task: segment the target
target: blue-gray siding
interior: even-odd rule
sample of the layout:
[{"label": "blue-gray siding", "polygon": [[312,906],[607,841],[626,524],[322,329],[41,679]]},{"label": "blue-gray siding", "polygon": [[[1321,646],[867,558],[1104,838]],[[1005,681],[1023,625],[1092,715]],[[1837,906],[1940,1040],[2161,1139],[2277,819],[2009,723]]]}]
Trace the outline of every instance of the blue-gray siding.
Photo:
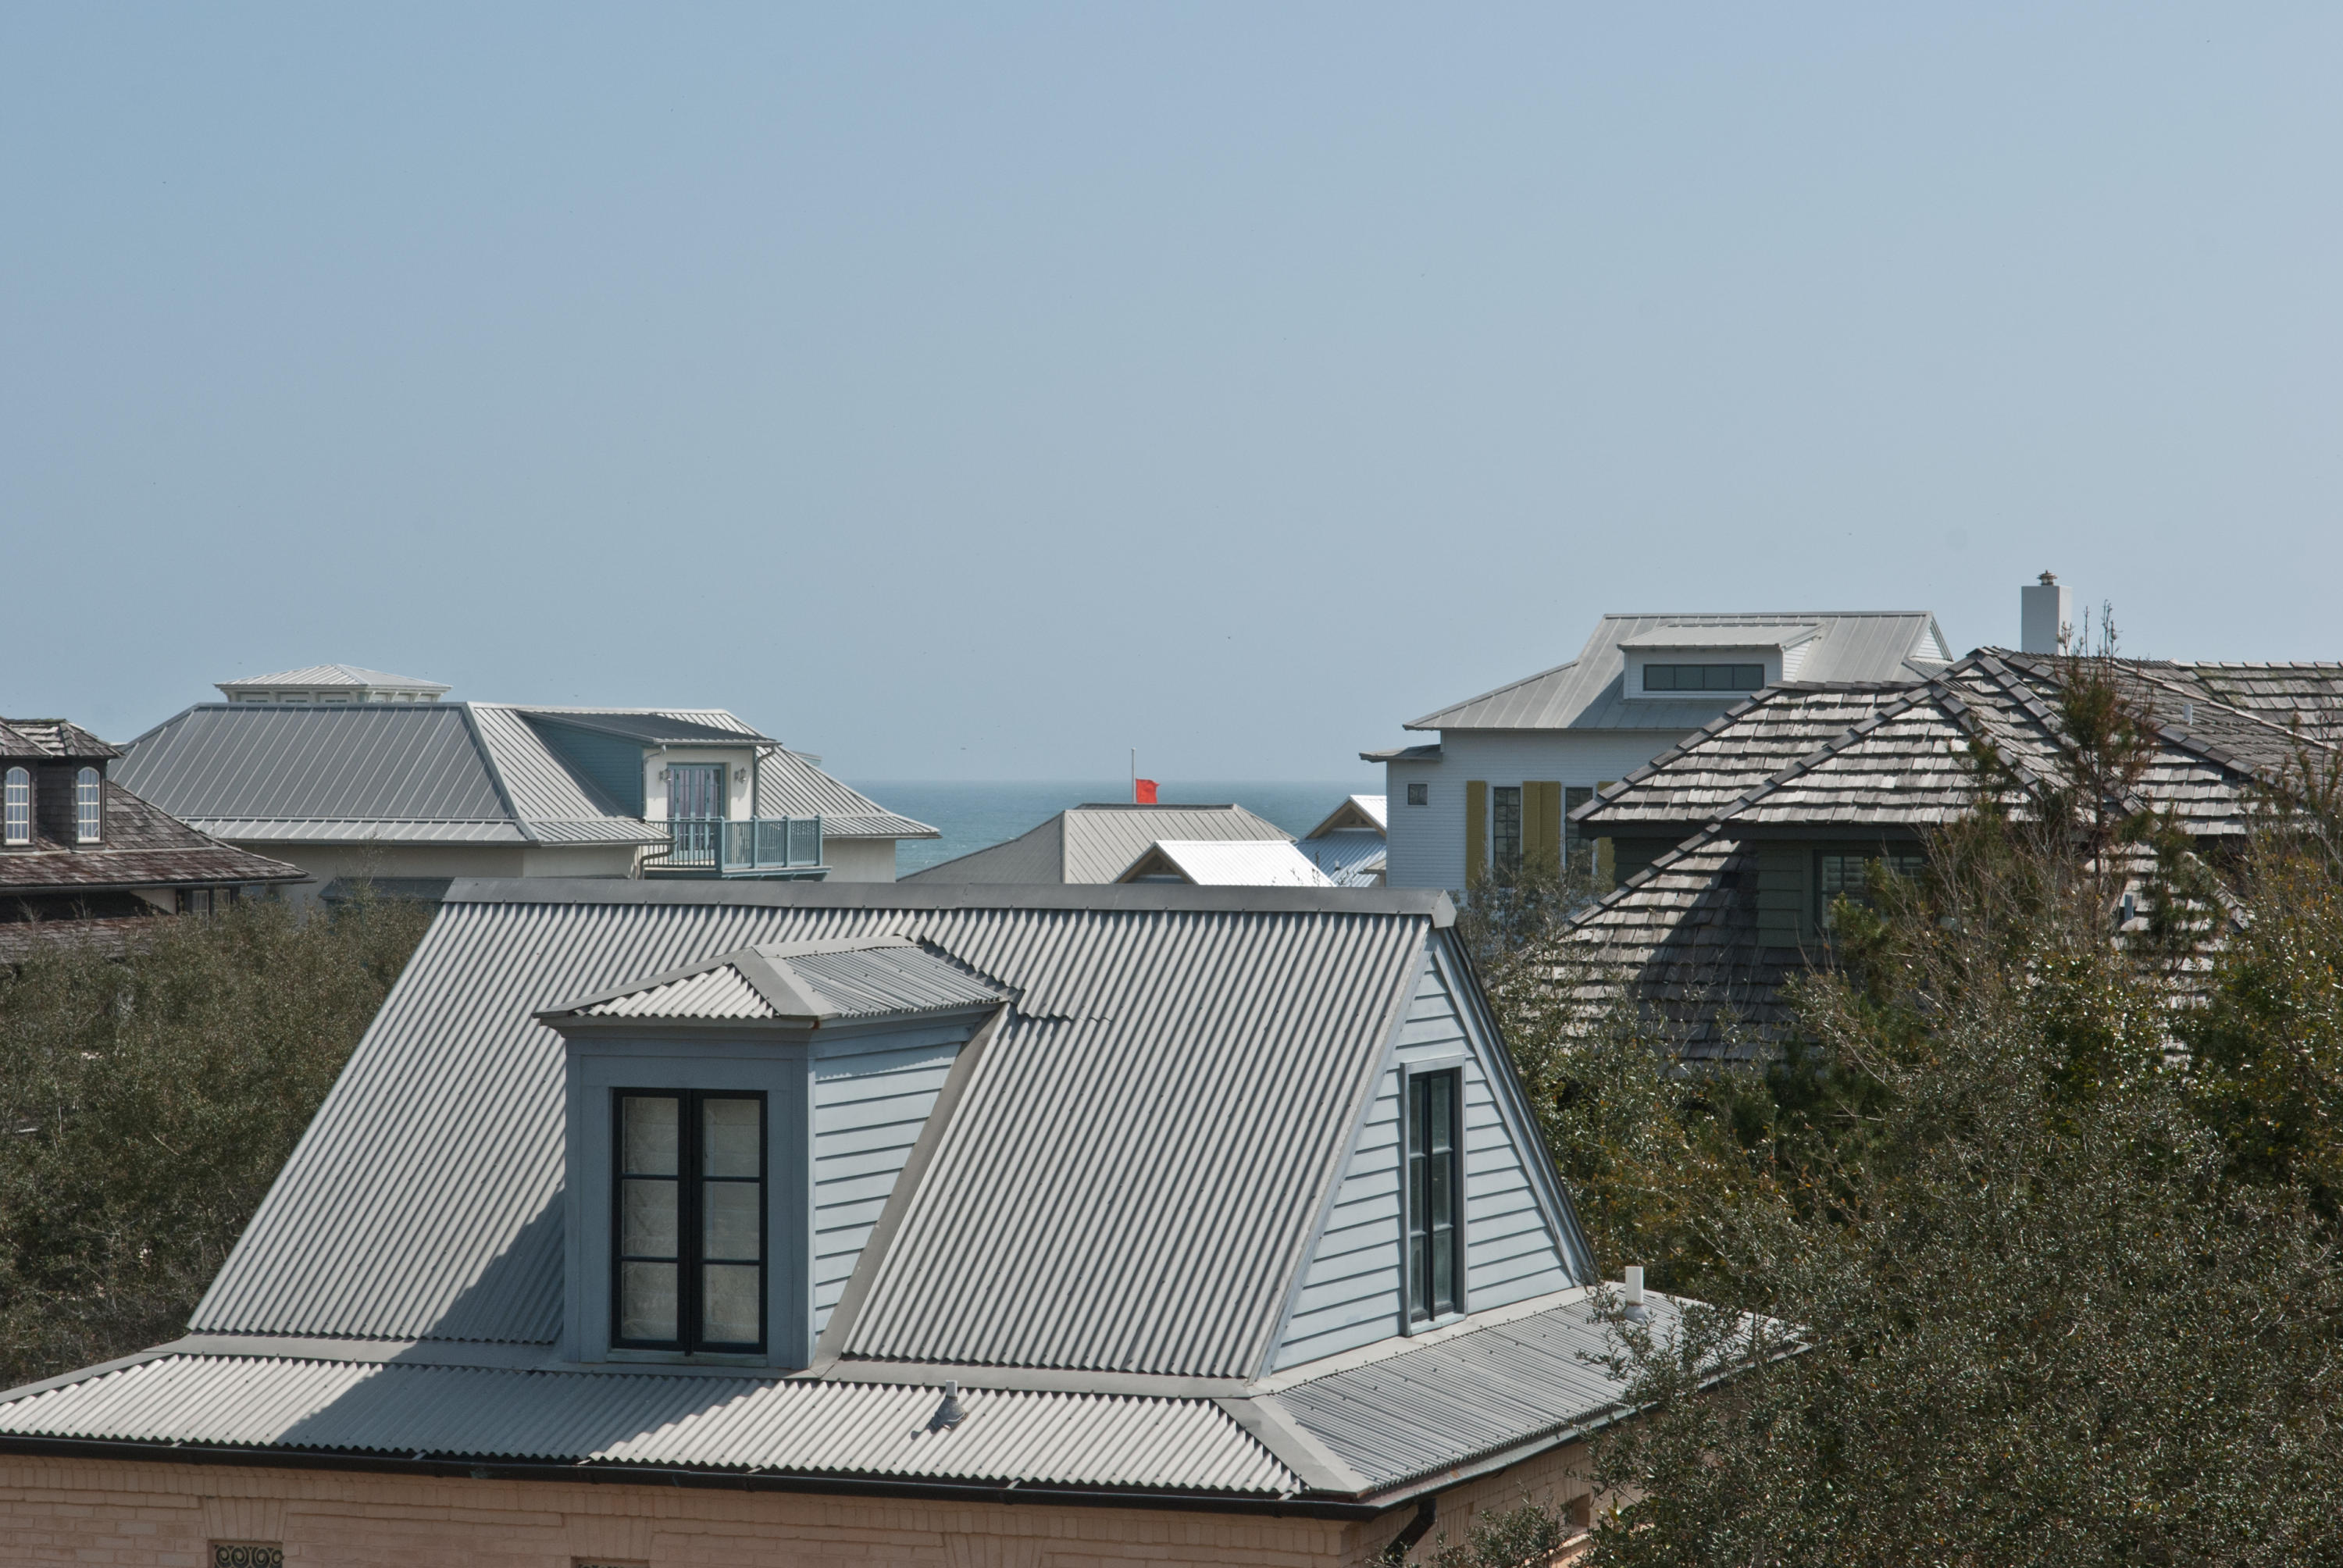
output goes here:
[{"label": "blue-gray siding", "polygon": [[[1533,1189],[1527,1160],[1544,1155],[1518,1148],[1499,1107],[1487,1067],[1493,1045],[1467,1022],[1438,963],[1428,950],[1394,1052],[1400,1062],[1423,1062],[1465,1055],[1467,1309],[1475,1312],[1565,1287],[1573,1282]],[[1403,1305],[1399,1071],[1394,1068],[1381,1080],[1320,1239],[1304,1269],[1295,1305],[1272,1365],[1281,1369],[1374,1342],[1400,1332]]]},{"label": "blue-gray siding", "polygon": [[817,1064],[814,1094],[813,1240],[814,1335],[821,1333],[947,1078],[958,1047],[936,1045],[822,1060]]}]

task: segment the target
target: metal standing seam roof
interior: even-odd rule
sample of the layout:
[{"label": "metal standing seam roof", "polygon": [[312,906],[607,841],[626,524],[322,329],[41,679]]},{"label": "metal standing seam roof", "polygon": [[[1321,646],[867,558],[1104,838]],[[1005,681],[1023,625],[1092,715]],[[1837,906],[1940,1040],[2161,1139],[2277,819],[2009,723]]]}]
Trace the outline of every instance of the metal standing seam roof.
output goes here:
[{"label": "metal standing seam roof", "polygon": [[933,837],[932,828],[890,813],[721,710],[631,710],[529,708],[500,703],[217,705],[193,707],[133,741],[115,772],[126,784],[216,837],[279,842],[609,843],[650,845],[665,841],[663,829],[625,811],[549,746],[528,722],[528,714],[619,732],[644,743],[724,740],[735,736],[763,749],[758,764],[760,809],[768,815],[823,815],[825,835],[833,839]]},{"label": "metal standing seam roof", "polygon": [[1141,854],[1158,840],[1292,840],[1292,835],[1239,805],[1091,803],[1066,809],[1014,839],[931,866],[901,879],[908,882],[1000,884],[1004,883],[1102,884],[1115,882]]},{"label": "metal standing seam roof", "polygon": [[216,683],[222,691],[265,687],[297,688],[368,687],[445,694],[450,688],[446,684],[338,663],[330,663]]},{"label": "metal standing seam roof", "polygon": [[[1624,696],[1624,642],[1662,634],[1677,641],[1747,633],[1750,646],[1785,646],[1782,638],[1810,627],[1819,628],[1819,636],[1798,638],[1797,678],[1813,681],[1911,678],[1950,662],[1950,653],[1932,614],[1924,611],[1605,615],[1576,659],[1410,721],[1403,728],[1415,729],[1694,729],[1717,713],[1716,699],[1672,701]],[[1730,646],[1704,640],[1700,646]]]},{"label": "metal standing seam roof", "polygon": [[1320,887],[1335,885],[1316,862],[1291,843],[1275,840],[1195,840],[1164,839],[1156,841],[1134,859],[1117,880],[1125,881],[1172,871],[1196,886],[1275,886]]}]

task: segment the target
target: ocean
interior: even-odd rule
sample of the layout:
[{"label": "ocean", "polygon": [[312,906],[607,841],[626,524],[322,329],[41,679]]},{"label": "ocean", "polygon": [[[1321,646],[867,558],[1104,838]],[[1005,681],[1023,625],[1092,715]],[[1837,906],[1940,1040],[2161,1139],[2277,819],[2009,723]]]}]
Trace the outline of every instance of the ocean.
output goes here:
[{"label": "ocean", "polygon": [[[850,785],[884,807],[939,829],[942,839],[899,840],[897,868],[899,876],[1017,837],[1062,809],[1083,803],[1128,801],[1131,787],[1128,778],[1100,782],[957,782],[850,779]],[[1161,779],[1158,799],[1165,803],[1239,804],[1300,838],[1330,814],[1349,793],[1379,791],[1381,783],[1187,782]]]}]

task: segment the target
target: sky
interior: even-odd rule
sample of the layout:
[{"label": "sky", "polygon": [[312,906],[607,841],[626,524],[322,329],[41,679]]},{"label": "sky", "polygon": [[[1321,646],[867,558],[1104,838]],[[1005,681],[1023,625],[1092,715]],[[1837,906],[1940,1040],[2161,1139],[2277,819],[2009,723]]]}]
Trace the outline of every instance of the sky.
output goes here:
[{"label": "sky", "polygon": [[727,707],[850,778],[1029,779],[1177,776],[1372,781],[1358,750],[1403,742],[1404,719],[1571,658],[1604,611],[1930,608],[1956,649],[2016,638],[2018,588],[2046,568],[2115,614],[2127,652],[2211,658],[2343,658],[2334,590],[2343,558],[2343,6],[2066,5],[2006,5],[171,6],[5,5],[0,25],[0,714],[66,717],[125,740],[236,677],[334,660],[448,681],[457,699]]}]

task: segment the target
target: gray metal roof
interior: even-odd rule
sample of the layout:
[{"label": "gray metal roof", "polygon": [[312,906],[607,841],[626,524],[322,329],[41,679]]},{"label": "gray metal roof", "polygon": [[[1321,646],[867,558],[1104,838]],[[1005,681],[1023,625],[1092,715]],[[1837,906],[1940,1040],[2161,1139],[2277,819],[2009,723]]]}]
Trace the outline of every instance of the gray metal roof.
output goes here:
[{"label": "gray metal roof", "polygon": [[1291,840],[1292,835],[1238,805],[1092,803],[1067,809],[1018,838],[912,873],[904,881],[938,884],[1108,883],[1115,881],[1149,846],[1160,840]]},{"label": "gray metal roof", "polygon": [[1301,853],[1292,843],[1276,840],[1211,840],[1160,839],[1141,853],[1117,879],[1129,882],[1157,875],[1174,875],[1195,886],[1329,886],[1332,883],[1312,859]]},{"label": "gray metal roof", "polygon": [[1212,1400],[969,1389],[960,1393],[964,1419],[941,1432],[929,1429],[940,1398],[936,1386],[481,1368],[247,1356],[167,1355],[0,1407],[0,1432],[156,1442],[192,1442],[291,1450],[417,1453],[1125,1488],[1290,1495],[1301,1482]]},{"label": "gray metal roof", "polygon": [[[1910,678],[1948,663],[1950,654],[1933,616],[1926,611],[1605,615],[1574,660],[1414,719],[1403,727],[1411,729],[1692,729],[1715,715],[1729,699],[1721,693],[1703,700],[1668,701],[1624,696],[1624,643],[1664,635],[1673,646],[1691,646],[1684,638],[1746,638],[1745,645],[1795,647],[1795,678],[1813,681]],[[1807,628],[1820,628],[1816,637],[1785,640]],[[1703,640],[1698,646],[1731,646],[1726,642]]]},{"label": "gray metal roof", "polygon": [[899,936],[888,935],[838,941],[799,944],[759,944],[584,1000],[547,1010],[541,1016],[804,1020],[856,1020],[993,1005],[1008,998],[1007,990]]},{"label": "gray metal roof", "polygon": [[764,749],[758,764],[759,808],[765,816],[823,816],[825,836],[834,839],[934,837],[934,829],[890,812],[723,711],[520,708],[497,703],[282,705],[221,703],[193,707],[131,742],[114,775],[136,791],[213,836],[235,840],[320,843],[425,842],[478,844],[660,843],[664,831],[627,812],[551,747],[529,722],[530,714],[651,744],[739,740]]},{"label": "gray metal roof", "polygon": [[221,691],[277,688],[303,689],[366,688],[440,694],[451,689],[446,684],[338,663],[329,663],[216,683]]}]

